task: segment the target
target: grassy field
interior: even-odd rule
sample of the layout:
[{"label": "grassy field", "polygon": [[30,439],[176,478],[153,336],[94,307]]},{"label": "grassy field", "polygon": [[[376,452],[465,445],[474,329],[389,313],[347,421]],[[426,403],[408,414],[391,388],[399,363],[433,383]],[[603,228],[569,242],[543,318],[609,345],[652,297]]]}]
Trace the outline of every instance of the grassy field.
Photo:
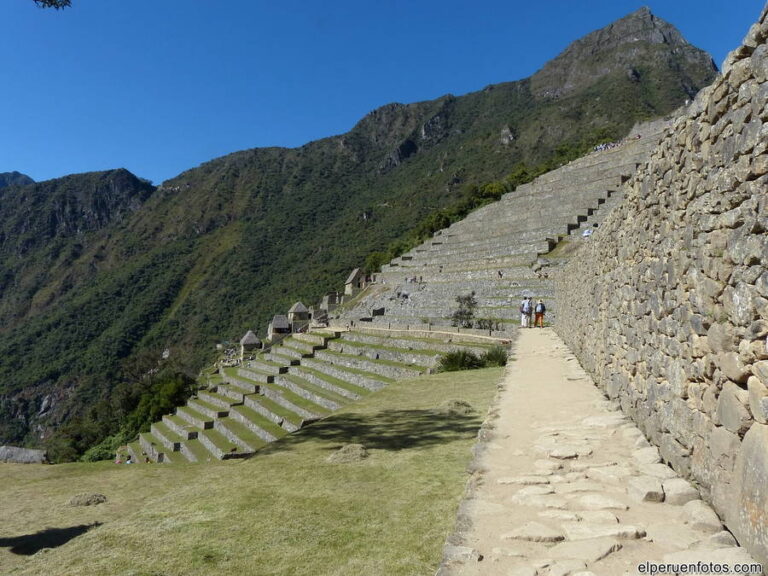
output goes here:
[{"label": "grassy field", "polygon": [[[159,465],[71,464],[52,466],[0,465],[0,481],[3,497],[0,501],[0,572],[5,575],[117,575],[150,576],[233,574],[240,575],[432,575],[437,568],[444,540],[453,525],[456,508],[467,479],[466,471],[475,437],[503,371],[495,369],[443,374],[399,382],[273,445],[252,459],[207,465]],[[325,459],[346,443],[362,443],[369,451],[368,459],[342,464],[329,463]],[[96,506],[73,507],[66,504],[71,496],[85,491],[106,494],[108,502]],[[464,400],[475,409],[468,415],[444,409],[451,400]]]}]

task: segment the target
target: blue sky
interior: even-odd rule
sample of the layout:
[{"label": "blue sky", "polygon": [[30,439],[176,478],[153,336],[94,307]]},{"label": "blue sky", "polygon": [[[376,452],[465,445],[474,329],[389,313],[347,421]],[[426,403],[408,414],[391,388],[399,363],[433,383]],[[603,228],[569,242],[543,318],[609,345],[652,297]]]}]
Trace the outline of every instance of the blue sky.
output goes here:
[{"label": "blue sky", "polygon": [[[555,0],[532,2],[485,0],[377,0],[299,1],[221,0],[73,0],[73,8],[61,11],[39,9],[29,0],[2,0],[0,6],[2,70],[0,88],[0,172],[18,170],[39,181],[72,173],[123,167],[157,183],[210,159],[238,150],[264,146],[296,146],[323,137],[348,131],[364,114],[388,102],[411,102],[478,90],[489,84],[520,79],[531,75],[572,41],[639,8],[644,3],[621,0]],[[689,42],[710,52],[719,67],[727,52],[737,47],[764,5],[762,0],[647,0],[653,13],[677,26]]]}]

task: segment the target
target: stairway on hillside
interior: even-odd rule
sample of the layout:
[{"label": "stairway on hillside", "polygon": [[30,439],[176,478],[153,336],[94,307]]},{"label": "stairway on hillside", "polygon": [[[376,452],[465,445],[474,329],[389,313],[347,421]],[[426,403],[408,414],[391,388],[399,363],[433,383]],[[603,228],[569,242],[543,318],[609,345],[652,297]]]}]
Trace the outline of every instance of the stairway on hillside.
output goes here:
[{"label": "stairway on hillside", "polygon": [[329,332],[297,333],[240,366],[222,367],[212,379],[209,387],[200,391],[174,414],[165,416],[128,447],[134,462],[202,462],[248,456],[268,444],[359,399],[397,379],[419,376],[435,368],[442,354],[464,348],[482,354],[497,342],[466,335],[432,333],[428,338],[385,332],[352,330],[347,332]]},{"label": "stairway on hillside", "polygon": [[635,128],[623,145],[605,151],[595,152],[548,173],[504,196],[500,201],[477,210],[464,219],[437,233],[432,238],[384,266],[376,278],[378,289],[342,314],[342,321],[363,321],[390,327],[419,325],[444,326],[451,324],[451,316],[457,308],[456,297],[474,293],[477,303],[475,318],[489,320],[509,331],[519,322],[518,303],[526,296],[543,299],[547,305],[549,321],[556,316],[553,285],[541,261],[563,238],[580,233],[586,227],[597,227],[609,211],[621,200],[623,183],[648,159],[666,125],[665,121],[656,121]]}]

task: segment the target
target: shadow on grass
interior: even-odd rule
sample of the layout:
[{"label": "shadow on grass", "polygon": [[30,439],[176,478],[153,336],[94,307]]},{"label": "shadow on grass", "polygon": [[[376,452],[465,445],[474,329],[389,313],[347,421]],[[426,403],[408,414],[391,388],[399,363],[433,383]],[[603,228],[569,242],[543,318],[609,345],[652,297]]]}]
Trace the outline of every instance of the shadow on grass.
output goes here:
[{"label": "shadow on grass", "polygon": [[85,524],[64,528],[50,528],[31,534],[7,538],[0,538],[0,547],[10,547],[10,551],[15,554],[22,555],[32,555],[43,549],[59,547],[67,543],[71,540],[85,533],[93,528],[100,526],[100,521],[92,524]]},{"label": "shadow on grass", "polygon": [[[473,437],[481,424],[481,420],[474,413],[469,415],[443,412],[435,410],[387,410],[378,413],[368,414],[339,414],[306,426],[296,433],[289,435],[263,449],[261,453],[278,451],[309,440],[323,440],[335,443],[359,443],[370,449],[398,450],[444,444]],[[334,450],[339,446],[329,446],[327,450]]]}]

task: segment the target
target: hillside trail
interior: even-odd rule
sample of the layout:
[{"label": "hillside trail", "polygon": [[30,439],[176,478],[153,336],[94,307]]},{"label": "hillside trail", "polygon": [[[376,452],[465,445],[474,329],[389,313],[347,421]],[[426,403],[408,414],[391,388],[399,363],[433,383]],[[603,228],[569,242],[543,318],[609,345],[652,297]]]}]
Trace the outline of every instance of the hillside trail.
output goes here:
[{"label": "hillside trail", "polygon": [[650,446],[640,430],[606,399],[552,328],[521,329],[513,361],[509,365],[492,415],[493,425],[477,453],[474,479],[459,510],[456,532],[449,538],[439,575],[478,576],[482,575],[531,576],[581,574],[603,576],[637,574],[640,562],[689,561],[750,562],[751,558],[725,530],[713,510],[701,500],[696,489],[660,461],[657,448]]}]

